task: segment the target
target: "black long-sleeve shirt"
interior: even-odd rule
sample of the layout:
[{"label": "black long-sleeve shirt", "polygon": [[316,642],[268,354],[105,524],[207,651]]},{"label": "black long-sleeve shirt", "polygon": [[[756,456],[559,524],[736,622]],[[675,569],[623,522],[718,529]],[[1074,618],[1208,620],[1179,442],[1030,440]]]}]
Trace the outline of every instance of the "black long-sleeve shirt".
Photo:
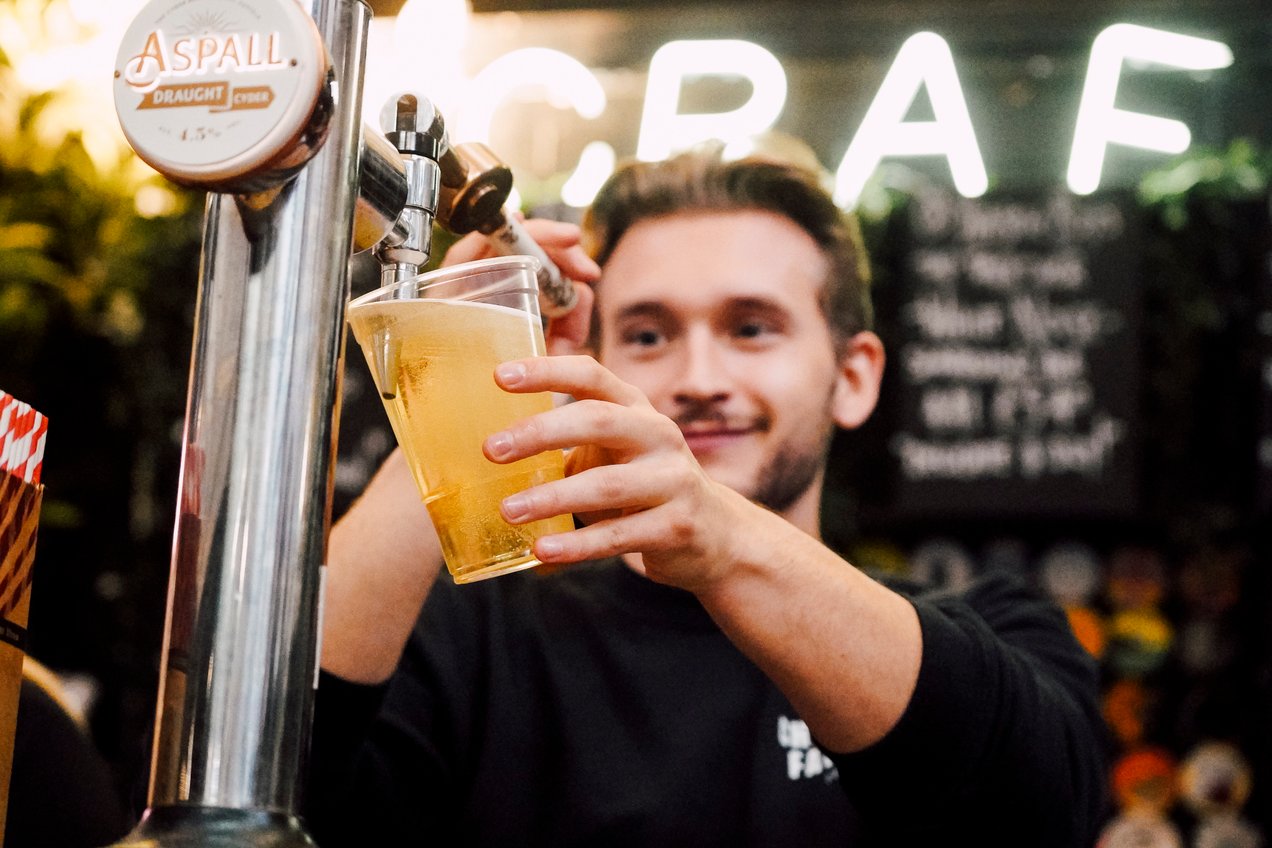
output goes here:
[{"label": "black long-sleeve shirt", "polygon": [[529,571],[463,587],[438,580],[391,682],[381,687],[358,686],[324,674],[319,691],[305,816],[323,848],[369,844],[497,846],[869,846],[878,845],[1077,846],[1090,844],[1103,800],[1103,768],[1094,667],[1072,637],[1061,613],[1011,578],[991,576],[959,596],[913,596],[923,632],[923,657],[916,692],[900,722],[884,739],[865,751],[845,755],[821,750],[783,695],[720,631],[693,595],[647,581],[612,559],[542,575]]}]

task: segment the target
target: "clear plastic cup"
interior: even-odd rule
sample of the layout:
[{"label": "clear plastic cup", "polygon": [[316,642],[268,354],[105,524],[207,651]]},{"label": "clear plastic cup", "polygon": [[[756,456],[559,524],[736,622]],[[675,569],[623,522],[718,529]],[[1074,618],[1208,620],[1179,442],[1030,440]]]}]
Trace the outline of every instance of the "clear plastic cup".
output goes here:
[{"label": "clear plastic cup", "polygon": [[509,495],[564,476],[564,453],[552,450],[505,466],[488,461],[480,449],[485,438],[517,421],[552,408],[550,393],[516,394],[503,391],[494,382],[493,371],[502,362],[546,354],[534,277],[538,263],[530,257],[510,256],[455,265],[370,292],[350,302],[348,320],[366,358],[391,423],[437,531],[448,569],[456,583],[466,583],[538,565],[531,546],[538,537],[574,529],[569,514],[513,527],[498,514],[501,500]]}]

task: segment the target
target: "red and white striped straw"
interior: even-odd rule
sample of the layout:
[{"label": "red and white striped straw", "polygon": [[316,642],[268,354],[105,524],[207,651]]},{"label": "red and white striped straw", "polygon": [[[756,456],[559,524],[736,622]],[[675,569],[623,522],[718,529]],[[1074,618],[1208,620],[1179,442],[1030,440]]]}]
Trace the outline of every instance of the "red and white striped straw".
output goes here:
[{"label": "red and white striped straw", "polygon": [[14,475],[32,485],[39,484],[47,430],[47,418],[28,405],[0,390],[0,470]]}]

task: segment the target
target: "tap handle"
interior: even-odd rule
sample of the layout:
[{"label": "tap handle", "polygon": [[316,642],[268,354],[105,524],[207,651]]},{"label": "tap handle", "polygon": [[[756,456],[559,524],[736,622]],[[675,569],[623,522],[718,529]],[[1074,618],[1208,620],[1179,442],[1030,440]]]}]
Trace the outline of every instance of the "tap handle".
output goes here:
[{"label": "tap handle", "polygon": [[546,254],[541,247],[527,232],[519,219],[500,210],[499,216],[488,223],[492,226],[480,230],[498,253],[506,255],[528,255],[534,257],[539,263],[536,273],[539,295],[540,310],[545,316],[556,317],[568,313],[577,304],[577,293],[572,282],[561,274],[558,268]]},{"label": "tap handle", "polygon": [[504,207],[512,190],[513,176],[510,168],[486,145],[474,141],[453,145],[441,161],[442,179],[437,216],[439,223],[458,235],[476,230],[486,236],[493,249],[503,255],[530,255],[539,261],[537,275],[541,310],[545,315],[556,316],[566,313],[576,304],[576,293],[572,283],[563,277],[558,268],[528,233],[516,217],[508,215]]}]

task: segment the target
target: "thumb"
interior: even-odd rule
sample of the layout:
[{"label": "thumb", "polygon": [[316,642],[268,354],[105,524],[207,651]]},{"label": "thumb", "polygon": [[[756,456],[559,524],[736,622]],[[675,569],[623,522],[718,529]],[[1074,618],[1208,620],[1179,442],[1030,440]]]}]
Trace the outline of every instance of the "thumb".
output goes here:
[{"label": "thumb", "polygon": [[577,303],[571,311],[560,317],[550,320],[546,334],[546,342],[547,352],[551,355],[568,355],[582,352],[586,349],[590,333],[594,301],[594,291],[589,285],[573,282],[577,295]]}]

